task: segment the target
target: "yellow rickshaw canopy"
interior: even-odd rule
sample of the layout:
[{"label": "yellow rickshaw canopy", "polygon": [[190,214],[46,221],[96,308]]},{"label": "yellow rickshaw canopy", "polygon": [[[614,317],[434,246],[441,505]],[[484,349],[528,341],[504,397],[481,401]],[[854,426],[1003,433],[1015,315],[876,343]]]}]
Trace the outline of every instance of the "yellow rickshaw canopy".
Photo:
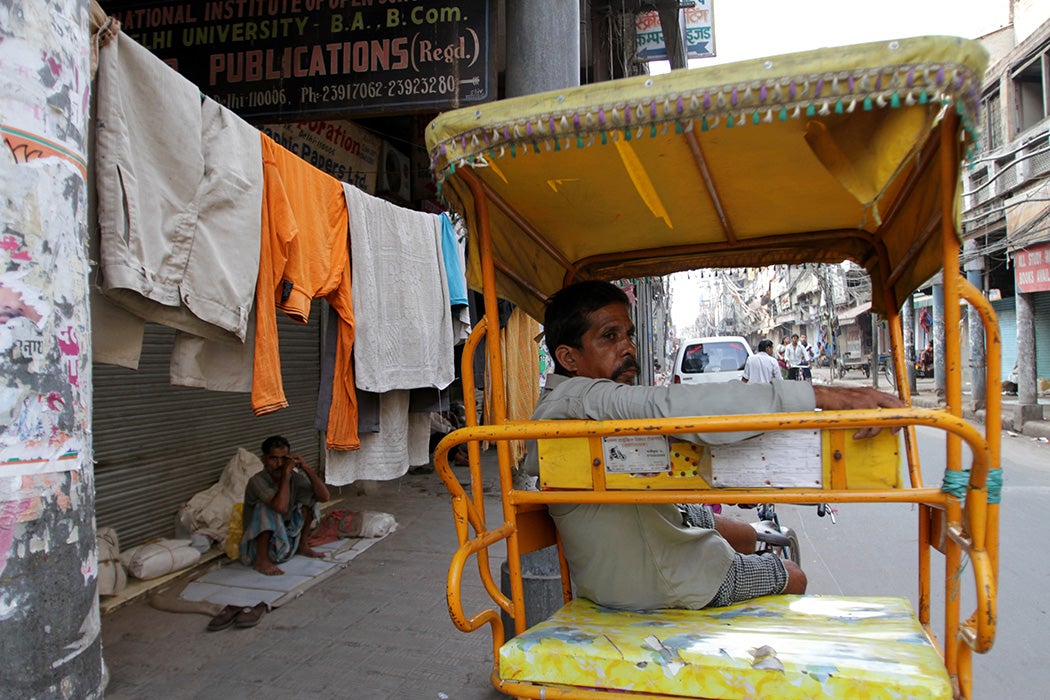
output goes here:
[{"label": "yellow rickshaw canopy", "polygon": [[[541,320],[544,299],[570,281],[661,275],[695,268],[852,261],[867,269],[873,280],[873,308],[896,305],[942,267],[940,185],[946,176],[955,182],[954,230],[958,231],[959,167],[974,139],[986,52],[978,42],[952,37],[922,37],[811,51],[718,66],[624,79],[500,101],[447,112],[430,123],[425,137],[440,194],[469,221],[468,283],[480,290],[482,278],[476,201],[483,192],[491,223],[492,253],[500,295]],[[945,128],[953,129],[952,139],[941,139]]]}]

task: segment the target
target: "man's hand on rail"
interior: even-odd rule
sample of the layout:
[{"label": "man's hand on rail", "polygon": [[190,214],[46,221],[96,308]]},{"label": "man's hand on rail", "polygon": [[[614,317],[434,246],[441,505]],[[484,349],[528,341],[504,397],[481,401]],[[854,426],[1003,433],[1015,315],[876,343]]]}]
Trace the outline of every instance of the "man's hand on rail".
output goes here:
[{"label": "man's hand on rail", "polygon": [[[866,387],[856,388],[834,388],[815,385],[813,389],[816,407],[825,410],[841,410],[883,408],[901,408],[906,406],[898,397]],[[858,439],[872,437],[882,430],[876,427],[860,428],[854,433],[854,437]],[[894,428],[893,433],[897,432],[900,428]]]}]

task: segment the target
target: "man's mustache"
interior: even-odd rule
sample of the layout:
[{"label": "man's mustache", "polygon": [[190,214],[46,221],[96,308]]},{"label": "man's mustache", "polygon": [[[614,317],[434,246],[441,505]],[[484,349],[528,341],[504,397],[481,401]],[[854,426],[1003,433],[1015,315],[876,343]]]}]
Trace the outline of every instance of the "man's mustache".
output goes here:
[{"label": "man's mustache", "polygon": [[630,357],[626,359],[614,370],[612,379],[615,379],[633,369],[636,373],[640,373],[640,366],[634,357]]}]

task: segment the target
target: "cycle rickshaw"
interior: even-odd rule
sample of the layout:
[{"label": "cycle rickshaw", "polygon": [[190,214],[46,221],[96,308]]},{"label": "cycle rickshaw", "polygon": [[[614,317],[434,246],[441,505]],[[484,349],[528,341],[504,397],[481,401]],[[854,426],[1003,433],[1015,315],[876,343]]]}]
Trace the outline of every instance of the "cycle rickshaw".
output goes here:
[{"label": "cycle rickshaw", "polygon": [[[504,694],[529,698],[716,697],[970,697],[972,654],[989,650],[996,631],[1000,413],[1000,340],[994,311],[959,272],[959,171],[974,140],[985,52],[976,42],[948,37],[925,37],[836,48],[584,86],[457,110],[438,117],[427,128],[428,149],[441,194],[469,223],[468,281],[484,293],[486,318],[497,318],[497,298],[508,299],[538,319],[547,296],[573,280],[638,278],[697,268],[852,261],[866,269],[873,283],[872,308],[889,322],[895,375],[906,376],[899,308],[910,293],[943,269],[947,407],[614,421],[509,421],[499,334],[479,322],[464,351],[464,395],[473,398],[472,354],[484,335],[491,377],[491,420],[479,426],[469,405],[467,426],[446,436],[435,452],[436,468],[450,492],[459,544],[447,576],[447,598],[452,621],[463,632],[489,626],[492,636],[492,683]],[[521,556],[559,542],[546,503],[740,503],[908,503],[917,506],[918,606],[901,599],[824,596],[773,596],[724,609],[629,612],[603,609],[572,597],[570,571],[559,555],[565,607],[526,632]],[[806,476],[777,482],[745,475],[728,489],[711,487],[713,473],[736,474],[734,464],[715,460],[705,448],[674,443],[660,472],[625,474],[606,469],[602,444],[629,436],[764,430],[768,436],[817,433],[819,459]],[[983,432],[962,419],[959,300],[978,308],[987,338],[986,421]],[[536,439],[546,470],[539,490],[515,489],[508,440]],[[916,425],[945,430],[947,471],[941,484],[924,484],[916,442]],[[502,513],[485,513],[478,443],[485,440],[497,445]],[[464,611],[460,588],[471,560],[494,606],[472,613]],[[489,550],[505,544],[510,590],[505,595],[491,575]],[[467,443],[470,456],[470,482],[462,485],[448,465],[449,449]],[[869,425],[903,428],[898,435],[853,442],[853,429]],[[934,561],[944,566],[944,591],[930,584]],[[974,609],[961,609],[963,582],[973,587]],[[930,609],[943,605],[943,630],[934,630]],[[504,630],[500,611],[513,620],[513,630]],[[896,389],[910,407],[908,383]],[[963,442],[972,456],[963,464]]]}]

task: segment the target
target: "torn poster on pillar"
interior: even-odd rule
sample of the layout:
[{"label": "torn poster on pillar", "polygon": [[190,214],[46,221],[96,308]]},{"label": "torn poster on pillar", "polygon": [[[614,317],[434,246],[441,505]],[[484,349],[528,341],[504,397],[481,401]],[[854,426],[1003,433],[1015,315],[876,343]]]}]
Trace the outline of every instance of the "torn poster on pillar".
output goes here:
[{"label": "torn poster on pillar", "polygon": [[9,477],[35,475],[69,471],[78,471],[81,467],[81,451],[78,444],[75,449],[73,443],[78,441],[71,441],[68,446],[58,448],[50,455],[42,456],[18,446],[0,448],[0,477]]},{"label": "torn poster on pillar", "polygon": [[[0,148],[0,189],[6,194],[0,206],[0,219],[6,223],[0,237],[0,477],[78,470],[89,432],[90,400],[90,357],[87,300],[88,265],[83,243],[87,238],[83,213],[86,209],[86,193],[81,173],[58,160],[37,161],[28,169],[5,148]],[[40,231],[40,221],[47,221],[60,236]]]}]

